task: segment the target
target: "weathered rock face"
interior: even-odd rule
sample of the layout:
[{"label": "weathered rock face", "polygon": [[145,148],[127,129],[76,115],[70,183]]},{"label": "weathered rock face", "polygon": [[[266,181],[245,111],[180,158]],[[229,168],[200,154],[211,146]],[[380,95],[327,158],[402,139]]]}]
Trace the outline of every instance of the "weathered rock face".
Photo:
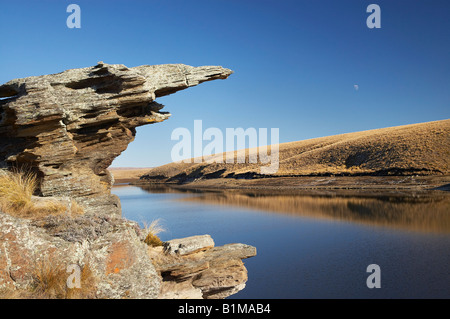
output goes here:
[{"label": "weathered rock face", "polygon": [[[148,247],[143,241],[146,235],[137,223],[115,216],[51,216],[30,220],[13,217],[0,212],[0,297],[10,297],[9,292],[17,291],[21,292],[34,291],[37,279],[44,282],[57,275],[59,270],[63,285],[69,276],[66,270],[71,264],[89,268],[92,276],[83,280],[80,285],[85,294],[82,298],[99,298],[118,299],[127,298],[194,299],[214,299],[225,298],[244,289],[248,278],[247,271],[242,260],[256,255],[256,248],[248,245],[240,244],[231,244],[215,247],[213,239],[209,235],[195,236],[172,240],[159,247]],[[40,297],[34,292],[30,297]],[[19,294],[18,298],[28,298]],[[52,292],[46,291],[46,296]]]},{"label": "weathered rock face", "polygon": [[[214,248],[214,241],[207,235],[169,241],[158,249],[150,248],[144,243],[146,234],[139,224],[120,218],[120,201],[110,193],[112,178],[107,169],[115,157],[119,155],[135,137],[137,126],[160,122],[171,115],[160,111],[163,106],[154,101],[158,97],[171,94],[206,81],[227,78],[232,72],[221,67],[209,66],[196,68],[184,65],[166,65],[130,67],[100,63],[94,67],[70,70],[57,74],[13,80],[0,87],[0,115],[0,167],[25,166],[39,174],[41,196],[59,201],[71,203],[72,197],[83,206],[85,214],[73,216],[67,212],[51,216],[32,216],[28,219],[10,216],[0,210],[0,296],[17,292],[26,293],[33,291],[35,297],[40,295],[33,290],[39,282],[44,284],[46,296],[64,298],[68,266],[77,265],[83,269],[81,290],[87,298],[224,298],[244,288],[247,279],[247,271],[241,259],[256,255],[256,248],[236,243]],[[58,277],[58,289],[49,289],[47,282],[55,282]],[[42,199],[35,196],[34,201],[38,204]],[[60,291],[57,295],[51,291]]]},{"label": "weathered rock face", "polygon": [[192,67],[180,64],[157,65],[151,66],[147,65],[131,68],[121,65],[111,65],[99,62],[95,67],[68,70],[60,73],[12,80],[0,86],[0,112],[0,168],[24,165],[34,170],[41,179],[40,191],[43,196],[71,196],[79,199],[89,211],[107,213],[120,212],[120,201],[109,193],[113,178],[107,169],[115,158],[123,152],[135,137],[137,126],[165,121],[171,114],[159,111],[163,108],[155,99],[204,82],[217,79],[226,79],[233,71],[217,66]]},{"label": "weathered rock face", "polygon": [[[0,292],[5,289],[12,291],[16,290],[29,291],[33,286],[36,279],[45,280],[41,275],[44,270],[44,277],[55,276],[58,270],[62,272],[63,285],[70,274],[65,272],[69,265],[77,265],[81,267],[89,265],[92,277],[81,283],[81,289],[87,290],[86,285],[92,285],[92,293],[87,297],[92,298],[155,298],[159,295],[160,285],[160,279],[148,257],[147,250],[147,245],[142,242],[141,230],[137,224],[117,217],[109,218],[105,217],[96,219],[81,217],[74,219],[67,217],[51,217],[36,221],[31,221],[13,217],[0,212]],[[81,231],[86,235],[76,238],[66,236],[76,230]],[[102,228],[104,232],[96,232]],[[42,268],[47,267],[48,271]]]},{"label": "weathered rock face", "polygon": [[202,235],[170,240],[164,243],[164,247],[149,248],[149,255],[154,265],[162,278],[161,289],[158,298],[165,299],[220,299],[225,298],[244,289],[248,278],[246,269],[242,260],[256,255],[256,248],[245,244],[231,244],[215,247],[213,239],[208,235]]}]

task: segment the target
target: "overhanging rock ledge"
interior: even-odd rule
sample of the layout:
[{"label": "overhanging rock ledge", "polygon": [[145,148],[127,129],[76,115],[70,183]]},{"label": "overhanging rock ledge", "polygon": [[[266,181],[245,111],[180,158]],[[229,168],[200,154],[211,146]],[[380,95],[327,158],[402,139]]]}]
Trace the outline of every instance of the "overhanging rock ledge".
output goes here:
[{"label": "overhanging rock ledge", "polygon": [[129,68],[120,64],[108,64],[101,62],[92,67],[68,70],[56,74],[36,76],[12,80],[0,86],[0,149],[0,168],[15,166],[25,166],[37,173],[40,179],[40,192],[42,196],[69,196],[76,199],[89,212],[101,214],[120,214],[120,203],[118,198],[110,193],[113,178],[107,169],[115,158],[121,154],[134,139],[136,134],[136,127],[166,120],[171,115],[160,110],[164,107],[154,99],[212,80],[225,79],[234,72],[219,66],[208,66],[194,67],[181,64],[147,65]]}]

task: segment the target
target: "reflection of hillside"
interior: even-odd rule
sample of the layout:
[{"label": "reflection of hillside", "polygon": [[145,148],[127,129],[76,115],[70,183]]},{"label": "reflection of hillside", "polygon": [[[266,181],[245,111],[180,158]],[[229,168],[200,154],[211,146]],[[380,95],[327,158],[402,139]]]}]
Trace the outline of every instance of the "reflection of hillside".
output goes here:
[{"label": "reflection of hillside", "polygon": [[259,195],[255,193],[243,193],[221,192],[219,193],[205,193],[201,196],[190,197],[181,199],[187,201],[201,201],[209,204],[228,205],[235,205],[243,207],[307,217],[332,219],[405,229],[410,230],[428,232],[450,233],[450,196],[445,195],[413,197],[415,196],[388,196],[368,197],[295,195]]},{"label": "reflection of hillside", "polygon": [[153,185],[151,184],[149,185],[139,185],[138,187],[145,191],[149,193],[153,193],[157,194],[164,193],[203,193],[203,191],[199,190],[191,189],[175,188],[166,186],[163,184],[157,184]]}]

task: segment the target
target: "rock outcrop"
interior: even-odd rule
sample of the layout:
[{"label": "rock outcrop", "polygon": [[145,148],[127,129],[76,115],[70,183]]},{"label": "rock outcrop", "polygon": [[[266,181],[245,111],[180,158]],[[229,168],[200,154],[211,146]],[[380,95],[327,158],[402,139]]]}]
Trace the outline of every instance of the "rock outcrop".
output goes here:
[{"label": "rock outcrop", "polygon": [[135,137],[136,127],[166,120],[171,115],[160,110],[164,107],[154,99],[215,79],[226,79],[233,71],[217,66],[192,67],[180,64],[156,65],[146,65],[130,68],[123,65],[112,65],[100,62],[96,66],[69,70],[56,74],[30,77],[12,80],[0,86],[0,118],[0,168],[15,166],[25,166],[34,170],[40,178],[40,191],[42,196],[70,196],[77,199],[90,211],[109,214],[120,212],[120,203],[116,197],[110,194],[110,189],[113,179],[107,169],[115,158],[123,152]]},{"label": "rock outcrop", "polygon": [[[113,180],[107,168],[135,137],[137,126],[160,122],[168,118],[171,114],[159,111],[164,107],[154,99],[210,80],[227,78],[232,72],[225,68],[213,66],[194,67],[178,64],[128,68],[123,65],[110,65],[99,62],[95,67],[68,70],[61,73],[13,80],[0,86],[0,168],[24,167],[35,172],[39,181],[39,196],[31,196],[32,205],[46,205],[51,201],[62,204],[68,211],[42,216],[11,216],[0,210],[0,297],[35,298],[224,298],[243,289],[247,280],[247,271],[241,260],[256,255],[255,247],[239,244],[215,247],[212,238],[207,235],[169,241],[159,248],[152,248],[145,243],[146,233],[137,223],[122,218],[119,199],[110,193]],[[80,287],[68,287],[69,273],[79,268]],[[76,206],[81,203],[84,213],[72,214],[74,198]]]},{"label": "rock outcrop", "polygon": [[163,247],[149,248],[149,254],[152,261],[162,278],[161,289],[158,298],[165,299],[222,299],[236,293],[245,288],[245,284],[248,278],[246,269],[242,260],[256,255],[256,247],[242,244],[231,244],[215,247],[213,239],[208,235],[203,235],[171,240],[164,243]]},{"label": "rock outcrop", "polygon": [[[137,224],[118,217],[88,218],[84,216],[73,219],[66,217],[51,217],[37,221],[31,221],[13,217],[0,212],[0,293],[17,291],[21,292],[34,291],[40,285],[48,286],[50,281],[61,281],[60,285],[64,286],[69,275],[67,271],[72,264],[84,269],[89,268],[89,277],[82,276],[80,286],[86,298],[156,298],[159,294],[161,280],[148,257],[146,244],[141,240],[142,231]],[[84,230],[85,234],[90,234],[79,238],[67,237],[70,232]],[[55,292],[53,297],[64,298]],[[42,298],[35,293],[32,297]],[[51,292],[45,291],[47,297]],[[95,232],[103,228],[103,232]],[[43,287],[48,289],[56,287]],[[59,229],[59,233],[53,230]],[[62,286],[61,291],[66,290]]]},{"label": "rock outcrop", "polygon": [[[144,243],[145,231],[135,222],[126,220],[117,216],[52,216],[31,220],[17,218],[0,212],[0,297],[10,297],[11,292],[20,292],[16,297],[27,298],[67,297],[64,292],[69,291],[65,288],[69,267],[73,265],[89,271],[88,276],[81,274],[79,298],[134,299],[138,298],[181,299],[214,299],[225,298],[242,290],[248,278],[246,269],[242,260],[256,255],[256,248],[248,245],[240,244],[230,244],[214,248],[214,242],[209,235],[197,236],[172,240],[159,247],[148,246]],[[45,291],[43,295],[39,295],[39,289],[51,282],[59,281],[59,291]],[[49,287],[54,290],[58,287]],[[25,292],[31,292],[29,296]]]}]

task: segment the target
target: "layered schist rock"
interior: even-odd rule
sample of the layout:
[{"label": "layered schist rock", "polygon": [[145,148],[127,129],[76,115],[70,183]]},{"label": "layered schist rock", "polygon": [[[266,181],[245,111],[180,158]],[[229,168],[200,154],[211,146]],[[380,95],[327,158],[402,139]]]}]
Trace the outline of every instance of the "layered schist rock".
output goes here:
[{"label": "layered schist rock", "polygon": [[90,277],[81,276],[82,298],[120,299],[126,298],[195,299],[214,299],[225,298],[242,290],[247,282],[247,271],[242,260],[256,255],[256,248],[248,245],[240,244],[231,244],[215,247],[210,235],[196,236],[168,241],[159,247],[151,247],[144,244],[145,232],[136,222],[126,220],[117,216],[80,216],[76,217],[54,216],[33,220],[26,220],[7,215],[0,211],[0,298],[40,298],[53,293],[47,290],[43,296],[35,293],[36,284],[53,276],[54,281],[60,279],[64,282],[71,272],[65,273],[69,266],[76,265],[83,269],[87,266],[90,271]]},{"label": "layered schist rock", "polygon": [[[65,284],[68,266],[79,266],[87,276],[81,275],[81,290],[84,298],[224,298],[242,289],[247,281],[247,271],[241,260],[256,255],[255,247],[239,244],[215,247],[212,238],[207,235],[169,241],[161,249],[148,247],[144,242],[147,234],[137,223],[120,218],[120,201],[110,193],[112,178],[107,169],[113,159],[119,155],[135,137],[137,126],[165,121],[171,114],[161,112],[162,106],[155,99],[210,80],[227,78],[232,71],[216,66],[194,67],[183,65],[163,65],[128,68],[124,66],[99,63],[94,67],[70,70],[61,73],[13,80],[0,86],[0,168],[24,166],[35,171],[39,178],[39,197],[33,196],[33,202],[52,200],[62,202],[73,199],[83,207],[85,214],[71,215],[69,211],[56,215],[22,218],[11,216],[0,210],[0,297],[40,297],[34,290],[43,274],[57,274]],[[65,296],[52,294],[57,298]]]},{"label": "layered schist rock", "polygon": [[[108,299],[123,298],[158,298],[161,280],[157,273],[148,256],[147,247],[140,238],[144,235],[136,223],[117,217],[92,217],[82,216],[74,219],[63,216],[46,218],[32,221],[14,217],[0,212],[0,298],[42,298],[35,291],[37,282],[45,282],[53,277],[55,281],[62,278],[62,283],[70,275],[66,271],[70,265],[76,265],[81,268],[88,267],[92,276],[88,278],[81,278],[81,291],[91,291],[83,298],[104,298]],[[47,296],[52,291],[46,291]],[[62,272],[61,277],[56,275]]]},{"label": "layered schist rock", "polygon": [[212,238],[208,235],[202,235],[170,240],[164,243],[163,247],[149,247],[149,253],[150,259],[162,278],[158,299],[222,299],[234,294],[245,288],[246,283],[248,279],[247,270],[242,260],[256,256],[256,248],[252,246],[243,244],[230,244],[216,247]]},{"label": "layered schist rock", "polygon": [[81,202],[87,211],[112,214],[120,212],[120,201],[110,191],[113,179],[107,169],[115,158],[120,155],[135,138],[136,127],[166,120],[171,115],[160,110],[164,107],[154,99],[215,79],[226,79],[233,71],[217,66],[193,67],[181,64],[147,65],[130,68],[123,65],[112,65],[99,62],[95,67],[68,70],[57,74],[29,77],[10,81],[0,86],[0,149],[0,168],[15,166],[25,166],[34,170],[40,178],[40,191],[42,196],[71,196]]}]

